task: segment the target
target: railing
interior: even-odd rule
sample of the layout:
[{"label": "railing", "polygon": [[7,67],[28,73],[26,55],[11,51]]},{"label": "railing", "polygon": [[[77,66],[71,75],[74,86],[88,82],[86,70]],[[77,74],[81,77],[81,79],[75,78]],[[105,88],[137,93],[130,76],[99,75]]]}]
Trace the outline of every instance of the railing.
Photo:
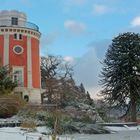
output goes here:
[{"label": "railing", "polygon": [[10,27],[8,26],[12,27],[10,26],[15,27],[20,27],[32,29],[32,30],[39,31],[39,27],[35,24],[33,23],[20,20],[15,21],[11,20],[0,19],[0,27]]}]

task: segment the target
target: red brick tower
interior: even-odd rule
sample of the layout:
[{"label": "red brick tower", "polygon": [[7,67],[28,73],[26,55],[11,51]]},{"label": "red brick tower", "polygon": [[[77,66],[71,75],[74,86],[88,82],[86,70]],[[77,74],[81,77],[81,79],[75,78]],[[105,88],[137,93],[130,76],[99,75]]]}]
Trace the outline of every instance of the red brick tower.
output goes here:
[{"label": "red brick tower", "polygon": [[1,11],[0,14],[0,56],[2,61],[2,65],[9,65],[11,68],[13,72],[13,81],[17,81],[18,82],[18,86],[15,90],[15,92],[19,94],[25,99],[30,101],[31,102],[36,102],[40,103],[41,99],[40,98],[40,91],[41,87],[40,76],[40,61],[39,48],[39,44],[40,34],[38,26],[32,23],[27,22],[26,19],[26,15],[23,13],[16,11]]}]

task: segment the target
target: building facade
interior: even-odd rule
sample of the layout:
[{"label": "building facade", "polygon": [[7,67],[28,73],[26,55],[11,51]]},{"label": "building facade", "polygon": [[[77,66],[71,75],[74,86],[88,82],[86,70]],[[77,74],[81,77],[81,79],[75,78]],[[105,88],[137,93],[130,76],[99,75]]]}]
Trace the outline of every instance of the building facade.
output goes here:
[{"label": "building facade", "polygon": [[40,94],[41,90],[40,71],[40,55],[39,50],[40,34],[38,26],[32,23],[28,22],[27,23],[27,18],[25,14],[17,11],[1,11],[0,14],[0,57],[1,63],[3,66],[8,64],[12,71],[12,79],[18,83],[18,87],[16,88],[14,92],[18,94],[28,101],[36,103],[40,103],[41,102],[41,98]]}]

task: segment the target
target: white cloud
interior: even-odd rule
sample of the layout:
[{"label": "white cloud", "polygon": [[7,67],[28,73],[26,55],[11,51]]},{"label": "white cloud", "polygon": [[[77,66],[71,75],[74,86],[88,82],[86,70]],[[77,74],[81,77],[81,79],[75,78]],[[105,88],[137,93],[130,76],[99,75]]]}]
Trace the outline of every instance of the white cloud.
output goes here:
[{"label": "white cloud", "polygon": [[48,54],[48,49],[50,49],[50,47],[51,47],[56,43],[58,38],[59,38],[60,34],[59,32],[55,31],[53,32],[51,32],[46,35],[42,35],[40,44],[41,48],[41,55],[45,55]]},{"label": "white cloud", "polygon": [[102,64],[99,62],[102,62],[104,58],[106,50],[107,50],[109,43],[110,45],[110,40],[101,40],[103,41],[95,42],[93,44],[93,42],[88,45],[89,49],[82,57],[76,59],[75,57],[74,61],[75,59],[74,70],[74,75],[77,83],[83,83],[86,89],[91,95],[91,97],[96,98],[101,98],[97,96],[97,95],[101,89],[101,86],[99,84],[100,79],[99,74],[101,74],[101,72]]},{"label": "white cloud", "polygon": [[136,17],[135,17],[131,23],[131,24],[133,27],[140,26],[140,16]]},{"label": "white cloud", "polygon": [[93,5],[93,9],[92,13],[98,15],[102,15],[108,12],[109,10],[109,8],[108,7],[104,5],[95,4]]},{"label": "white cloud", "polygon": [[84,23],[75,21],[76,20],[68,20],[64,22],[64,27],[70,31],[74,33],[78,33],[77,34],[81,33],[85,33],[86,29],[86,25]]},{"label": "white cloud", "polygon": [[79,83],[83,83],[87,91],[89,91],[90,94],[92,98],[97,98],[97,94],[100,88],[99,89],[98,82],[99,78],[98,77],[101,67],[101,65],[98,58],[96,54],[96,52],[94,48],[91,48],[86,54],[81,57],[82,58],[77,59],[74,69],[74,74],[75,78],[78,83],[79,85]]},{"label": "white cloud", "polygon": [[97,54],[95,50],[95,48],[91,48],[90,50],[81,57],[76,60],[74,61],[76,61],[75,68],[75,76],[77,80],[78,78],[78,82],[81,82],[86,83],[84,84],[88,87],[92,87],[93,85],[97,85],[98,83],[98,76],[101,66],[101,65],[97,56]]},{"label": "white cloud", "polygon": [[74,58],[70,56],[65,56],[64,59],[66,62],[71,63],[74,61]]}]

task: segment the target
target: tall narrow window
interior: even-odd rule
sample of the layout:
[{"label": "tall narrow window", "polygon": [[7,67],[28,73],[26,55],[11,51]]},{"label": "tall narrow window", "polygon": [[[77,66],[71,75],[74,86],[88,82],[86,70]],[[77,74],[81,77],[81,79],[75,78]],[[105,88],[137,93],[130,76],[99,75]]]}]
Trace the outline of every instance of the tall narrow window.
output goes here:
[{"label": "tall narrow window", "polygon": [[18,40],[22,40],[23,37],[22,34],[19,34],[15,33],[14,35],[14,39]]},{"label": "tall narrow window", "polygon": [[14,37],[14,39],[17,39],[17,34],[15,32]]},{"label": "tall narrow window", "polygon": [[19,34],[19,38],[21,41],[22,37],[22,34]]},{"label": "tall narrow window", "polygon": [[18,18],[16,17],[12,17],[11,20],[11,24],[14,25],[18,25]]},{"label": "tall narrow window", "polygon": [[17,82],[18,86],[23,87],[24,86],[23,82],[24,84],[23,77],[23,68],[21,67],[14,67],[13,72],[13,81],[16,82]]}]

